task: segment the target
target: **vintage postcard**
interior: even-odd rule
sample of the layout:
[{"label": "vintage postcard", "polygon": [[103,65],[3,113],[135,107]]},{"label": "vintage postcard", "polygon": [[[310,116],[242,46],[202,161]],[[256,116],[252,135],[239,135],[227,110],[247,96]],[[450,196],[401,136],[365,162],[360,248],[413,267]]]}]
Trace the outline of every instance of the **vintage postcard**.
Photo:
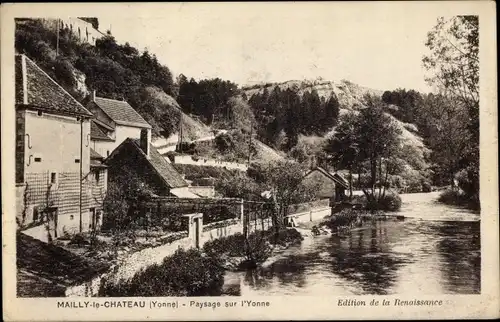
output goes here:
[{"label": "vintage postcard", "polygon": [[496,5],[493,1],[344,2],[1,4],[3,318],[7,321],[221,320],[414,319],[496,318],[500,317],[499,252]]}]

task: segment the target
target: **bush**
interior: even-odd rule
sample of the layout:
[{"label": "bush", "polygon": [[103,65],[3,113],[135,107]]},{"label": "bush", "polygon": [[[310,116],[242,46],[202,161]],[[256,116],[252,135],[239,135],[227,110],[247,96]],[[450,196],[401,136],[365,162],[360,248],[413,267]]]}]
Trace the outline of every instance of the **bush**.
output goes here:
[{"label": "bush", "polygon": [[274,244],[278,245],[285,246],[292,244],[300,244],[303,239],[302,235],[295,229],[285,229],[280,231],[276,239],[275,239],[273,235],[275,233],[271,230],[267,232],[272,235],[271,236],[270,241]]},{"label": "bush", "polygon": [[423,192],[427,193],[432,191],[432,188],[431,184],[427,182],[423,182],[422,185],[422,192]]},{"label": "bush", "polygon": [[188,250],[178,250],[171,256],[165,258],[161,264],[156,264],[138,272],[129,280],[121,280],[117,283],[102,281],[99,291],[99,296],[108,297],[134,297],[141,296],[146,297],[157,296],[216,296],[221,294],[221,290],[224,280],[224,269],[219,258],[205,256],[199,251],[195,249]]},{"label": "bush", "polygon": [[244,247],[244,237],[242,233],[238,233],[233,235],[219,238],[205,243],[202,250],[210,256],[219,256],[226,255],[232,257],[236,257],[245,256]]},{"label": "bush", "polygon": [[83,246],[90,245],[90,240],[84,234],[80,233],[77,234],[73,236],[68,244],[68,245],[72,245]]},{"label": "bush", "polygon": [[387,193],[387,194],[379,199],[369,201],[367,204],[367,209],[371,210],[392,211],[397,211],[401,208],[402,200],[401,200],[400,196],[395,193]]},{"label": "bush", "polygon": [[224,237],[205,243],[203,250],[209,256],[219,258],[224,256],[235,257],[245,257],[247,261],[255,265],[255,264],[264,262],[271,254],[271,250],[268,238],[268,233],[266,232],[257,231],[248,235],[248,243],[246,243],[243,234],[239,233],[230,236]]},{"label": "bush", "polygon": [[459,206],[474,210],[479,210],[480,206],[479,201],[474,198],[472,198],[462,191],[456,190],[447,189],[442,192],[438,198],[438,202],[444,203],[445,204]]},{"label": "bush", "polygon": [[338,227],[345,226],[350,226],[353,222],[357,221],[360,214],[360,211],[355,210],[351,209],[345,209],[332,216],[329,220],[325,222],[325,225],[332,230]]}]

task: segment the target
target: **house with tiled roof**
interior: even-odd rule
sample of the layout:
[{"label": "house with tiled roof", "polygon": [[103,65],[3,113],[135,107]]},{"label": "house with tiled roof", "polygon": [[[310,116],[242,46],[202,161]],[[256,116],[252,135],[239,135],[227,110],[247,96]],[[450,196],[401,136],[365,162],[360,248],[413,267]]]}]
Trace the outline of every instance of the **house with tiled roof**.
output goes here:
[{"label": "house with tiled roof", "polygon": [[316,196],[319,198],[328,198],[333,201],[342,201],[345,197],[345,192],[349,187],[349,183],[339,174],[335,172],[331,173],[327,171],[321,167],[316,167],[305,174],[304,178],[304,182],[309,182],[318,186]]},{"label": "house with tiled roof", "polygon": [[161,196],[171,196],[191,198],[199,198],[199,196],[190,192],[188,183],[183,177],[157,150],[148,140],[145,131],[140,139],[126,138],[104,161],[108,167],[110,182],[114,178],[122,176],[125,173],[138,179],[149,187],[154,194]]},{"label": "house with tiled roof", "polygon": [[106,168],[104,164],[97,166],[91,162],[90,134],[92,113],[75,99],[30,59],[24,55],[15,54],[15,81],[16,143],[15,161],[16,165],[16,201],[17,211],[16,218],[20,229],[25,233],[39,239],[57,238],[62,235],[85,231],[99,226],[103,199],[106,188]]},{"label": "house with tiled roof", "polygon": [[151,125],[144,120],[139,113],[134,110],[132,106],[125,101],[116,100],[102,97],[97,97],[94,90],[86,107],[95,115],[91,127],[91,137],[93,148],[96,152],[105,157],[111,154],[114,149],[122,143],[125,139],[129,138],[140,139],[143,129],[147,134],[151,142]]}]

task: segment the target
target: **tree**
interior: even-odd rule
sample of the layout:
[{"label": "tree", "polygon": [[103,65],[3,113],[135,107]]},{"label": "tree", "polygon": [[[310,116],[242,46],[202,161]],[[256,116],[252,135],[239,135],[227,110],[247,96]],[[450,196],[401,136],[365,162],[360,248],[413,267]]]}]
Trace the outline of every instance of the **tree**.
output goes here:
[{"label": "tree", "polygon": [[329,138],[325,147],[325,152],[331,157],[330,160],[331,164],[337,169],[349,169],[350,194],[350,198],[352,198],[352,181],[353,172],[355,169],[359,171],[359,159],[360,153],[359,148],[358,127],[361,121],[359,117],[355,112],[351,111],[343,116],[340,121],[340,124],[335,128],[335,132],[333,136]]},{"label": "tree", "polygon": [[[360,160],[368,160],[370,172],[369,176],[370,180],[370,191],[363,187],[363,191],[369,202],[375,201],[380,198],[383,190],[379,190],[379,197],[376,196],[376,185],[382,178],[382,161],[396,154],[400,144],[400,137],[401,131],[394,123],[390,116],[385,114],[383,103],[379,97],[367,95],[365,98],[367,107],[360,111],[359,122],[354,135],[357,139],[358,148],[360,152],[359,156]],[[381,181],[378,186],[381,188]]]},{"label": "tree", "polygon": [[274,209],[272,217],[275,236],[277,238],[284,224],[284,219],[288,214],[290,205],[297,203],[306,202],[314,199],[318,186],[314,184],[305,183],[303,179],[306,169],[301,165],[295,162],[288,160],[284,160],[267,164],[263,169],[265,184],[271,192],[272,200],[274,204]]},{"label": "tree", "polygon": [[424,106],[422,108],[427,117],[427,130],[429,133],[427,143],[432,150],[431,159],[436,166],[435,169],[438,175],[442,175],[453,188],[454,186],[454,176],[462,167],[462,158],[466,153],[471,140],[471,135],[467,128],[468,116],[467,109],[456,98],[439,95],[431,95],[426,98]]},{"label": "tree", "polygon": [[323,130],[328,130],[333,126],[337,124],[337,120],[339,115],[340,105],[340,104],[336,95],[332,94],[326,102],[325,105],[324,112],[325,114],[323,122]]},{"label": "tree", "polygon": [[431,76],[427,80],[432,84],[437,85],[443,94],[458,100],[468,110],[469,118],[467,124],[471,137],[466,153],[461,159],[462,167],[467,171],[474,195],[468,196],[479,203],[479,20],[478,16],[455,16],[447,20],[439,18],[436,25],[428,34],[426,45],[431,52],[422,59],[427,70],[431,72]]},{"label": "tree", "polygon": [[228,178],[224,178],[217,181],[215,185],[215,189],[219,192],[225,197],[234,198],[241,198],[247,200],[255,200],[261,199],[260,196],[261,191],[259,186],[254,180],[247,176],[242,174],[237,174],[239,175],[232,176]]},{"label": "tree", "polygon": [[228,99],[228,122],[232,127],[243,130],[245,132],[252,132],[251,128],[256,126],[254,114],[249,105],[241,96],[233,96]]},{"label": "tree", "polygon": [[108,189],[103,204],[103,209],[106,214],[103,224],[103,230],[109,230],[112,232],[114,243],[117,247],[124,239],[130,238],[134,238],[134,229],[136,228],[138,217],[140,217],[141,207],[142,202],[146,200],[151,194],[151,190],[137,177],[128,171],[124,170],[121,175],[114,178],[114,180],[108,183]]}]

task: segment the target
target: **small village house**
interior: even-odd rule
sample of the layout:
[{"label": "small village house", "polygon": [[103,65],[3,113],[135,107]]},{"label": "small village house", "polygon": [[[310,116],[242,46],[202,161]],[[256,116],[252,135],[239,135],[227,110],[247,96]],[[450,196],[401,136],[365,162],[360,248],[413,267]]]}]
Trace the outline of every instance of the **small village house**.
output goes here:
[{"label": "small village house", "polygon": [[125,173],[135,177],[152,189],[153,193],[160,196],[173,196],[187,198],[198,198],[200,197],[190,191],[188,182],[182,176],[157,150],[150,142],[148,134],[144,128],[140,139],[127,138],[106,158],[105,163],[109,169],[109,176],[111,181]]},{"label": "small village house", "polygon": [[53,29],[58,28],[60,33],[63,30],[67,30],[73,34],[79,42],[83,43],[87,43],[93,46],[95,46],[98,39],[105,37],[105,34],[98,30],[95,25],[88,21],[90,18],[76,17],[65,17],[57,19],[41,19],[47,27]]},{"label": "small village house", "polygon": [[60,86],[32,61],[24,55],[16,54],[15,59],[16,158],[16,201],[17,209],[16,218],[20,228],[25,233],[41,240],[60,237],[60,236],[98,228],[102,220],[102,203],[107,187],[107,169],[90,147],[90,125],[92,114]]},{"label": "small village house", "polygon": [[321,167],[315,167],[307,173],[304,177],[304,182],[319,183],[318,191],[316,195],[319,199],[323,199],[328,198],[333,202],[338,202],[344,200],[346,195],[345,191],[349,188],[349,184],[342,176],[337,173],[331,173],[327,171]]},{"label": "small village house", "polygon": [[139,139],[143,130],[147,133],[148,141],[151,142],[151,125],[144,120],[126,101],[121,101],[107,98],[97,97],[94,90],[91,95],[90,100],[86,106],[93,113],[94,117],[91,126],[91,133],[92,147],[96,152],[105,157],[109,156],[113,151],[117,147],[127,138]]}]

